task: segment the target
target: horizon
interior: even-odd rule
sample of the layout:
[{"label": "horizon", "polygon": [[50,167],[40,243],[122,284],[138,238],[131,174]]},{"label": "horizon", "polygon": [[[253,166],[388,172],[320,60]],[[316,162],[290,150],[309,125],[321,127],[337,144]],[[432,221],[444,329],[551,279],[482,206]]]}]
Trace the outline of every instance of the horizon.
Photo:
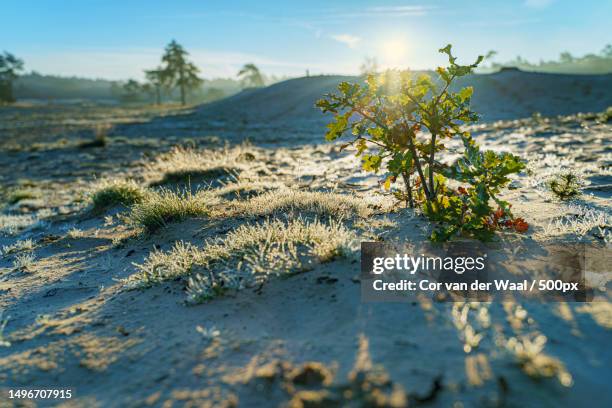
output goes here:
[{"label": "horizon", "polygon": [[531,0],[508,2],[479,0],[460,5],[447,1],[376,2],[372,1],[338,2],[331,7],[322,1],[292,3],[281,8],[269,2],[238,1],[222,5],[186,1],[171,6],[160,1],[120,3],[116,1],[82,3],[64,0],[48,4],[9,0],[3,7],[6,16],[0,34],[5,41],[0,50],[10,52],[24,60],[26,71],[49,75],[110,80],[143,79],[143,70],[158,66],[164,46],[174,38],[185,47],[204,78],[227,79],[235,78],[240,66],[253,62],[267,75],[295,77],[304,75],[307,69],[311,75],[329,74],[355,75],[366,56],[376,58],[381,68],[433,69],[446,61],[436,50],[450,42],[463,62],[492,50],[498,51],[494,61],[505,62],[520,56],[530,61],[555,59],[565,51],[577,56],[598,52],[612,40],[606,17],[612,14],[612,3],[603,1],[574,2],[559,0]]}]

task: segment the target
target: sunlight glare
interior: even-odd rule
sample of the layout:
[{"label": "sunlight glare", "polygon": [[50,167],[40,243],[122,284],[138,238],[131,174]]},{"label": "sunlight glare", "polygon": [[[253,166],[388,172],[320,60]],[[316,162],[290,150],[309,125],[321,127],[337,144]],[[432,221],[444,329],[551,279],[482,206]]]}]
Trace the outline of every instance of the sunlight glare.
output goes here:
[{"label": "sunlight glare", "polygon": [[407,55],[408,48],[405,40],[398,38],[392,38],[394,39],[389,39],[383,42],[381,46],[381,54],[383,60],[383,64],[388,65],[396,65],[405,62]]}]

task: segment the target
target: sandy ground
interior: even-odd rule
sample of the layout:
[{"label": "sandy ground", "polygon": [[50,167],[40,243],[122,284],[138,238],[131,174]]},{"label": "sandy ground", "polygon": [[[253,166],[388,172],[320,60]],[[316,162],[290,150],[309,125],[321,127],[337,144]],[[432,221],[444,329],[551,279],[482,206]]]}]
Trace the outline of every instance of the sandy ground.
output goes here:
[{"label": "sandy ground", "polygon": [[[416,405],[435,406],[610,406],[612,308],[606,291],[597,291],[597,303],[448,303],[417,296],[404,303],[362,303],[359,280],[359,254],[317,265],[310,270],[193,306],[185,306],[185,279],[168,282],[143,290],[127,290],[122,280],[134,275],[151,251],[167,251],[179,240],[200,246],[242,225],[259,221],[246,217],[191,219],[171,225],[152,235],[138,235],[118,216],[128,210],[117,207],[97,216],[90,212],[87,193],[101,177],[132,178],[142,184],[151,183],[151,162],[177,144],[200,151],[222,148],[224,141],[209,130],[210,122],[197,122],[199,113],[170,111],[171,118],[155,119],[156,112],[36,108],[23,107],[3,114],[0,172],[5,200],[15,188],[36,190],[35,196],[5,206],[0,219],[0,246],[31,238],[34,248],[0,256],[0,309],[8,320],[2,337],[10,346],[0,346],[0,406],[19,406],[6,398],[7,389],[72,388],[74,398],[67,402],[29,401],[25,406],[289,406],[345,406],[341,399],[353,395],[353,406],[367,406],[368,397],[390,406]],[[612,150],[610,144],[611,125],[578,115],[555,119],[529,119],[488,123],[473,129],[480,143],[489,148],[512,151],[528,159],[531,172],[516,180],[506,197],[515,203],[514,212],[529,221],[530,229],[526,235],[502,234],[497,244],[504,249],[529,251],[548,242],[587,242],[602,246],[610,237],[610,211]],[[257,182],[267,185],[284,185],[303,191],[333,191],[381,203],[366,220],[353,217],[342,221],[363,240],[425,240],[428,222],[380,194],[377,177],[360,172],[355,158],[331,145],[288,145],[283,131],[276,146],[271,139],[241,147],[257,158]],[[544,335],[547,343],[533,354],[545,366],[561,367],[548,378],[537,378],[504,344],[510,338],[534,340],[537,335]],[[585,195],[571,203],[557,202],[544,186],[550,176],[570,167],[585,179]],[[92,126],[117,119],[104,147],[82,148],[77,143],[93,138]],[[483,338],[466,353],[468,322]],[[26,268],[14,268],[17,255],[28,252],[35,257]],[[311,214],[273,215],[284,219]],[[230,205],[230,199],[214,204],[220,208]],[[244,132],[233,132],[237,141]]]}]

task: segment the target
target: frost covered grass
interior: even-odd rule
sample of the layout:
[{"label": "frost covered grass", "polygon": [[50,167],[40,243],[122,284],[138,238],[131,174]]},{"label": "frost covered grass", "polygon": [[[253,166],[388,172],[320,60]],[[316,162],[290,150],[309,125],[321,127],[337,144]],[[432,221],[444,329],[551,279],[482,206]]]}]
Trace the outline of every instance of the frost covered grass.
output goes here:
[{"label": "frost covered grass", "polygon": [[162,189],[146,195],[145,199],[141,202],[133,206],[131,211],[128,216],[128,220],[131,224],[142,228],[148,233],[152,233],[163,227],[169,223],[178,222],[187,218],[195,218],[205,216],[210,213],[209,207],[206,201],[206,196],[203,192],[193,193],[190,191],[176,192],[166,189]]},{"label": "frost covered grass", "polygon": [[214,181],[220,178],[228,178],[236,175],[246,170],[250,170],[261,165],[252,163],[255,159],[254,148],[247,144],[219,149],[198,150],[193,148],[175,147],[166,153],[160,155],[152,162],[145,165],[146,178],[151,180],[150,185],[160,185],[176,183],[189,183],[193,181]]},{"label": "frost covered grass", "polygon": [[527,155],[528,164],[526,170],[529,177],[520,179],[520,181],[530,187],[535,188],[543,192],[548,192],[551,188],[550,184],[558,180],[560,176],[569,172],[574,176],[581,187],[588,184],[588,177],[594,175],[612,175],[612,171],[609,166],[602,166],[602,163],[596,162],[590,163],[578,162],[569,155],[560,156],[556,154],[548,153],[546,154],[531,154]]},{"label": "frost covered grass", "polygon": [[84,231],[74,227],[70,229],[69,229],[67,233],[67,237],[71,239],[77,239],[82,238],[86,236],[86,234]]},{"label": "frost covered grass", "polygon": [[24,240],[19,240],[10,245],[4,245],[0,250],[0,256],[5,256],[14,253],[25,251],[31,251],[34,247],[34,242],[30,239],[26,239]]},{"label": "frost covered grass", "polygon": [[285,187],[285,185],[281,183],[245,180],[241,178],[236,178],[235,180],[211,191],[211,193],[218,197],[229,200],[236,199],[250,199],[270,191]]},{"label": "frost covered grass", "polygon": [[0,214],[0,234],[12,236],[24,230],[44,225],[38,218],[36,215],[28,214],[21,215],[21,214],[16,215],[10,214]]},{"label": "frost covered grass", "polygon": [[238,203],[236,208],[238,212],[247,215],[260,216],[293,213],[309,213],[314,215],[323,217],[346,218],[356,215],[360,217],[367,217],[372,212],[364,200],[351,195],[330,192],[308,191],[304,191],[285,188],[274,191],[271,191],[252,198],[250,200]]},{"label": "frost covered grass", "polygon": [[30,253],[20,253],[15,256],[13,263],[13,267],[15,270],[26,271],[30,271],[34,264],[36,259],[34,254]]},{"label": "frost covered grass", "polygon": [[276,220],[269,220],[259,224],[243,225],[227,234],[225,238],[207,242],[202,249],[188,243],[178,242],[170,252],[154,252],[140,265],[136,265],[139,273],[127,281],[128,286],[145,286],[181,277],[189,277],[188,297],[191,302],[200,302],[219,295],[229,290],[237,290],[265,282],[270,277],[290,274],[309,269],[313,264],[327,262],[339,257],[347,256],[355,250],[357,243],[357,236],[341,224],[332,220],[328,224],[317,220],[308,223],[301,218],[287,222]]},{"label": "frost covered grass", "polygon": [[95,191],[91,194],[91,198],[94,212],[100,212],[114,206],[119,205],[130,206],[142,202],[147,195],[147,191],[134,181],[130,180],[103,180],[97,187]]},{"label": "frost covered grass", "polygon": [[580,240],[590,232],[595,229],[599,230],[601,234],[605,237],[609,234],[610,224],[610,219],[608,214],[604,212],[586,206],[573,204],[567,205],[567,214],[557,218],[550,222],[544,229],[543,234],[548,237],[561,236],[571,234],[576,235]]}]

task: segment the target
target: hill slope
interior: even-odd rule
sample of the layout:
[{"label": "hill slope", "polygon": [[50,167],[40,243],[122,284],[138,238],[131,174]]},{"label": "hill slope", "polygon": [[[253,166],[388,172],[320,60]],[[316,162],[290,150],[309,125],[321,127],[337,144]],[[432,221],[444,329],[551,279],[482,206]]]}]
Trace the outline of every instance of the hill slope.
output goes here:
[{"label": "hill slope", "polygon": [[[259,136],[266,140],[277,138],[282,133],[290,132],[291,137],[303,138],[320,137],[329,118],[314,107],[314,103],[324,94],[335,90],[337,84],[342,81],[359,81],[359,77],[341,76],[319,76],[294,79],[275,84],[266,88],[248,90],[229,98],[202,106],[196,111],[195,116],[207,128],[211,128],[226,136],[236,136],[239,132],[259,141]],[[571,75],[524,72],[516,70],[505,70],[497,73],[472,75],[461,80],[457,86],[473,85],[475,89],[472,103],[475,110],[481,114],[483,122],[530,117],[536,111],[545,116],[561,115],[589,111],[601,111],[612,105],[612,75]]]}]

